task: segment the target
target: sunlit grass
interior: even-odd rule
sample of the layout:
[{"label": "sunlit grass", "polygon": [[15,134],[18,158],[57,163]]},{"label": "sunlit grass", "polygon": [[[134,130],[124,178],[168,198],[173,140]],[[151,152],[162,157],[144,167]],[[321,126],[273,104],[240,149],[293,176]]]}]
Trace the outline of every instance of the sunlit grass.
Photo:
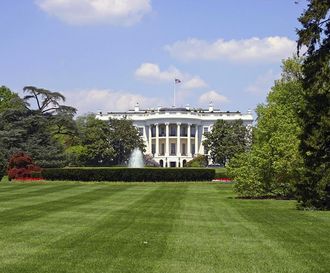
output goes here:
[{"label": "sunlit grass", "polygon": [[232,185],[213,183],[83,183],[66,182],[35,183],[8,183],[4,179],[0,186],[0,272],[80,272],[245,272],[330,272],[330,212],[296,211],[294,201],[257,200],[244,200],[236,199],[232,191]]}]

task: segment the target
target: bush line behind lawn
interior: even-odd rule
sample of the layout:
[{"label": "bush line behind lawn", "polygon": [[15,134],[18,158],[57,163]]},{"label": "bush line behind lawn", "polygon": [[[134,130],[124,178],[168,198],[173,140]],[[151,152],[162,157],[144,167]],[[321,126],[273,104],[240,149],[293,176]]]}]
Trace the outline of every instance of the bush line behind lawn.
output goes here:
[{"label": "bush line behind lawn", "polygon": [[215,169],[197,168],[190,169],[182,168],[128,168],[116,167],[112,168],[84,167],[82,168],[49,168],[43,169],[41,174],[44,179],[49,180],[60,180],[83,181],[113,181],[136,182],[143,182],[147,181],[156,182],[189,181],[211,181],[215,176]]},{"label": "bush line behind lawn", "polygon": [[215,178],[232,178],[228,175],[227,171],[228,170],[224,167],[220,168],[216,168],[214,169],[215,171]]}]

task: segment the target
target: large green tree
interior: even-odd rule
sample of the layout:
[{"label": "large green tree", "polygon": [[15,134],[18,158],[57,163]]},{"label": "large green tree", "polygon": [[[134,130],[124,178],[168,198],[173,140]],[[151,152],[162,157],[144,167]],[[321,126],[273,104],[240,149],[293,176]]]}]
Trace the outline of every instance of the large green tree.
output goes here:
[{"label": "large green tree", "polygon": [[112,119],[107,121],[96,119],[94,115],[91,114],[86,116],[78,117],[76,122],[79,130],[79,136],[76,140],[75,144],[66,150],[71,165],[82,165],[105,166],[126,164],[133,149],[137,147],[143,150],[144,148],[143,140],[139,137],[138,132],[130,120],[124,119]]},{"label": "large green tree", "polygon": [[287,59],[283,64],[283,72],[280,80],[276,81],[267,97],[267,103],[264,105],[259,105],[257,109],[257,125],[253,130],[253,139],[251,149],[231,160],[229,164],[228,170],[237,183],[235,185],[235,189],[240,196],[249,196],[253,197],[264,196],[273,196],[292,197],[295,192],[295,185],[300,181],[302,174],[302,160],[298,149],[300,142],[298,137],[301,132],[297,114],[301,106],[302,100],[302,85],[301,60],[297,58]]},{"label": "large green tree", "polygon": [[[0,114],[5,111],[12,109],[24,108],[24,102],[20,99],[18,95],[5,86],[1,86],[0,89]],[[2,177],[2,176],[5,172],[5,170],[7,162],[7,151],[0,139],[0,181]]]},{"label": "large green tree", "polygon": [[109,125],[106,121],[96,119],[94,114],[89,115],[76,118],[79,131],[79,138],[76,145],[71,147],[67,152],[71,159],[75,158],[76,162],[70,162],[74,165],[80,164],[85,165],[95,166],[102,165],[108,166],[113,164],[113,160],[115,152],[111,144],[111,133]]},{"label": "large green tree", "polygon": [[0,143],[7,159],[14,153],[18,151],[23,151],[29,154],[33,158],[36,163],[42,167],[56,167],[64,165],[64,160],[63,147],[53,137],[49,129],[49,124],[47,119],[42,114],[31,111],[27,109],[8,109],[0,114]]},{"label": "large green tree", "polygon": [[297,31],[298,35],[298,49],[303,50],[307,48],[303,65],[303,103],[299,113],[300,122],[302,129],[300,136],[301,141],[300,150],[303,157],[306,171],[301,183],[298,183],[298,200],[302,208],[305,207],[323,209],[330,209],[330,103],[330,0],[309,0],[308,7],[298,20],[303,26]]},{"label": "large green tree", "polygon": [[139,135],[138,131],[133,125],[132,121],[127,119],[112,119],[108,121],[111,133],[110,137],[110,141],[113,148],[115,152],[114,157],[114,163],[117,165],[122,164],[126,164],[128,160],[130,155],[134,148],[140,148],[143,152],[144,148],[144,144],[142,139]]},{"label": "large green tree", "polygon": [[[64,147],[58,140],[58,136],[69,132],[73,133],[74,126],[73,117],[75,109],[69,106],[62,105],[61,102],[65,100],[64,96],[57,92],[52,92],[48,90],[29,86],[24,88],[24,92],[29,94],[22,99],[12,94],[9,105],[4,111],[0,112],[0,139],[2,154],[7,158],[13,153],[19,151],[23,151],[31,155],[38,165],[45,167],[55,167],[65,165]],[[5,90],[7,94],[9,90]]]},{"label": "large green tree", "polygon": [[213,163],[218,163],[223,165],[227,164],[225,163],[236,154],[244,152],[247,149],[249,137],[247,128],[244,125],[242,120],[229,121],[221,120],[217,120],[214,125],[212,131],[204,134],[206,138],[203,142],[204,147],[210,151],[211,156]]}]

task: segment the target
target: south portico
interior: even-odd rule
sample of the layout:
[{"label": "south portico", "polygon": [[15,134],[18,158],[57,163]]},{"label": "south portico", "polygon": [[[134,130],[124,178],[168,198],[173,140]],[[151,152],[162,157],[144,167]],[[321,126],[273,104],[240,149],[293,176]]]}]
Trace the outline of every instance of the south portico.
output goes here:
[{"label": "south portico", "polygon": [[158,122],[150,122],[146,124],[148,132],[146,137],[147,139],[147,153],[152,154],[155,160],[163,167],[182,167],[195,156],[200,152],[200,139],[199,135],[200,126],[197,121],[186,121],[182,120],[181,122],[173,121],[166,121],[158,120]]}]

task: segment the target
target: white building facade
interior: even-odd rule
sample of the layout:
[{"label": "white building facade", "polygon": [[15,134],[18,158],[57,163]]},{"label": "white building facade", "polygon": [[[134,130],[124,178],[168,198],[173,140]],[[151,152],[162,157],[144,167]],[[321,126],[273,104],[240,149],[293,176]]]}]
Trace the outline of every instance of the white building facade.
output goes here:
[{"label": "white building facade", "polygon": [[238,112],[225,112],[214,109],[212,105],[207,109],[195,109],[187,107],[183,108],[176,107],[141,110],[137,103],[134,109],[124,112],[111,112],[105,113],[99,112],[95,117],[101,120],[118,119],[126,118],[132,120],[133,124],[138,130],[146,146],[146,153],[153,155],[155,161],[159,163],[161,167],[181,167],[194,158],[198,154],[209,154],[202,144],[204,139],[204,133],[211,131],[215,122],[220,119],[231,121],[241,119],[247,127],[252,126],[253,118],[251,111],[245,114]]}]

